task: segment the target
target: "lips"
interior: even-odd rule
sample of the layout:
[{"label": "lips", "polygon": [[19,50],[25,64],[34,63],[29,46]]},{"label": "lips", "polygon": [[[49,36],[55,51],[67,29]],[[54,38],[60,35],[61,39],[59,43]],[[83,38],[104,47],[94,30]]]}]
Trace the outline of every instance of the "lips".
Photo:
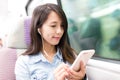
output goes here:
[{"label": "lips", "polygon": [[52,37],[56,40],[60,40],[61,37]]}]

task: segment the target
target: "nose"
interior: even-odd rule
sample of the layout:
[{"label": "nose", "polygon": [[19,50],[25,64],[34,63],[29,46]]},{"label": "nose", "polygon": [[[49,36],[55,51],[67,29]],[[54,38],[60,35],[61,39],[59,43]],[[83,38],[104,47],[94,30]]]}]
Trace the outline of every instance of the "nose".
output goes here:
[{"label": "nose", "polygon": [[62,34],[64,31],[62,27],[61,26],[57,28],[56,33],[58,34]]}]

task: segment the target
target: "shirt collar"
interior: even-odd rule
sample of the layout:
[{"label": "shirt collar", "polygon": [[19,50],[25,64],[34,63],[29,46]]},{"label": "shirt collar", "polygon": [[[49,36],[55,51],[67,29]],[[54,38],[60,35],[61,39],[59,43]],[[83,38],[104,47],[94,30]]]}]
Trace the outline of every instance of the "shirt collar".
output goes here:
[{"label": "shirt collar", "polygon": [[[40,51],[39,53],[35,55],[32,55],[28,58],[30,58],[30,64],[32,64],[36,63],[40,61],[47,62],[47,60]],[[57,58],[61,60],[62,62],[63,60],[63,59],[61,51],[58,47],[57,50],[57,51],[54,57],[55,58]]]},{"label": "shirt collar", "polygon": [[58,48],[57,47],[57,52],[54,57],[55,58],[56,57],[60,59],[61,60],[63,60],[62,53],[60,49]]}]

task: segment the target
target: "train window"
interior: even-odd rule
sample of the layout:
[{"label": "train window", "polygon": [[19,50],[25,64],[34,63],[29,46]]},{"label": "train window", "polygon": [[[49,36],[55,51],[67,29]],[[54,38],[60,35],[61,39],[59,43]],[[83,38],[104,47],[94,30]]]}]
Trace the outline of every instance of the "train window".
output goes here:
[{"label": "train window", "polygon": [[68,32],[71,46],[79,53],[81,50],[90,49],[94,49],[96,50],[95,57],[99,57],[104,58],[115,60],[120,60],[120,0],[61,0],[61,4],[67,16],[68,22]]}]

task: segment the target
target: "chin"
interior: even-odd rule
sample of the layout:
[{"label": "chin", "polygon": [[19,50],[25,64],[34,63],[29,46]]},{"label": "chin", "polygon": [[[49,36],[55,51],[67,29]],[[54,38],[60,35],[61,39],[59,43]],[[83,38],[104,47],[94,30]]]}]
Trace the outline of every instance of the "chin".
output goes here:
[{"label": "chin", "polygon": [[54,43],[56,42],[52,43],[52,45],[58,45],[60,43],[58,42]]}]

